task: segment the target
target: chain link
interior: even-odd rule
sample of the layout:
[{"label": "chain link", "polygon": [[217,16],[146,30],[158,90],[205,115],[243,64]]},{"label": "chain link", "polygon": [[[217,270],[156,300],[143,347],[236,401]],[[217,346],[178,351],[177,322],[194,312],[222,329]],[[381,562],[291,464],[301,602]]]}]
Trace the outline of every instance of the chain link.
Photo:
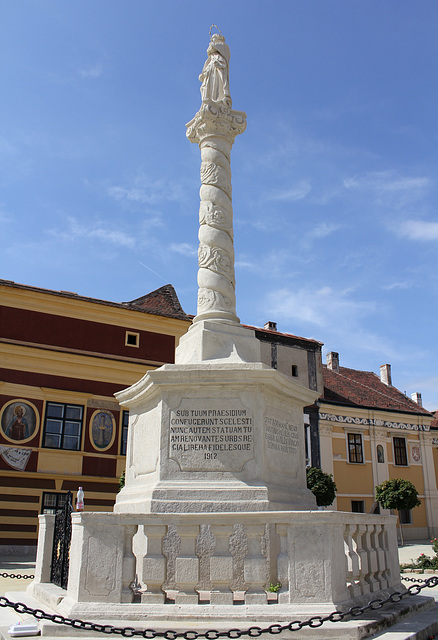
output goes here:
[{"label": "chain link", "polygon": [[34,579],[35,575],[29,575],[23,574],[25,575],[17,574],[13,574],[15,573],[10,574],[5,572],[1,573],[0,572],[0,577],[4,578],[23,579]]},{"label": "chain link", "polygon": [[294,620],[284,625],[274,624],[266,628],[255,626],[242,630],[234,628],[227,631],[220,632],[214,629],[201,633],[191,630],[178,632],[173,630],[161,632],[150,629],[141,630],[130,627],[123,628],[110,625],[83,621],[76,619],[70,619],[58,614],[49,614],[40,609],[33,609],[22,603],[15,603],[10,601],[4,596],[0,596],[0,607],[10,607],[21,614],[29,614],[38,619],[48,620],[52,622],[86,630],[126,637],[140,636],[148,640],[158,637],[168,640],[176,640],[180,638],[187,640],[196,640],[201,637],[210,640],[217,640],[224,637],[234,640],[246,635],[251,638],[256,638],[264,634],[276,635],[286,630],[292,631],[299,631],[305,627],[316,628],[320,627],[326,622],[340,622],[349,617],[358,617],[367,612],[377,610],[390,603],[396,603],[409,595],[417,595],[425,588],[430,588],[438,586],[438,576],[434,576],[424,581],[402,576],[402,579],[415,583],[404,592],[395,592],[385,599],[375,599],[362,607],[355,606],[344,612],[334,611],[326,616],[314,616],[305,621]]}]

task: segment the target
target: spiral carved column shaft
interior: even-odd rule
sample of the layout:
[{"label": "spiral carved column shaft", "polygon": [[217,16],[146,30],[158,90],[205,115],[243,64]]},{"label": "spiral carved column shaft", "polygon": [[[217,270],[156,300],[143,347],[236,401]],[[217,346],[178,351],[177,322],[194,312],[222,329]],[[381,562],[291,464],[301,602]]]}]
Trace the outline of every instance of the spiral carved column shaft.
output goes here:
[{"label": "spiral carved column shaft", "polygon": [[232,110],[222,105],[203,104],[200,110],[188,125],[187,137],[190,141],[199,143],[201,154],[200,220],[198,262],[198,304],[195,322],[206,319],[217,320],[239,323],[236,312],[233,230],[233,220],[230,154],[232,145],[237,134],[243,132],[246,126],[246,114]]}]

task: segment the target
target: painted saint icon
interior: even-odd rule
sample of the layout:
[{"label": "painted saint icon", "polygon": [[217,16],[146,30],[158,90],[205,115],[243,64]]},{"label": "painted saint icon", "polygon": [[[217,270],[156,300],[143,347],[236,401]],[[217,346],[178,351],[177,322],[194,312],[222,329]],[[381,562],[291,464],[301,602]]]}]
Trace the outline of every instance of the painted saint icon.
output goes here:
[{"label": "painted saint icon", "polygon": [[91,438],[93,446],[98,449],[105,449],[109,447],[113,440],[114,428],[114,418],[111,412],[102,410],[95,413],[92,418],[91,429]]},{"label": "painted saint icon", "polygon": [[8,404],[3,411],[1,421],[1,427],[4,434],[10,440],[19,442],[27,440],[33,436],[37,426],[37,418],[35,408],[28,403],[23,401],[15,401]]}]

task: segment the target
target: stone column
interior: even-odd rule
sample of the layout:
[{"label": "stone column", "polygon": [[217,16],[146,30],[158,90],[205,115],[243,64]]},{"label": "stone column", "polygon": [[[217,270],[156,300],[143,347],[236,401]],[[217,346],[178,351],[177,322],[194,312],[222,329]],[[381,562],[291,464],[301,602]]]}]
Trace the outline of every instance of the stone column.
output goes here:
[{"label": "stone column", "polygon": [[239,323],[236,313],[233,234],[233,219],[230,156],[231,149],[236,136],[246,129],[246,113],[233,110],[229,87],[229,49],[222,35],[213,34],[207,51],[208,57],[200,76],[202,104],[200,109],[195,116],[187,125],[187,136],[190,141],[199,145],[201,152],[200,224],[198,261],[199,265],[198,278],[198,298],[197,315],[194,322],[207,319],[212,320],[224,320],[235,323]]},{"label": "stone column", "polygon": [[190,141],[199,144],[201,152],[201,178],[199,222],[200,220],[198,260],[198,296],[197,315],[194,322],[209,319],[240,323],[236,313],[232,198],[230,156],[232,145],[237,134],[242,133],[246,127],[246,113],[232,110],[226,105],[206,101],[187,127],[187,136]]},{"label": "stone column", "polygon": [[202,103],[200,109],[188,124],[186,134],[190,142],[198,144],[201,152],[201,179],[199,221],[198,280],[197,314],[188,333],[183,336],[176,351],[175,364],[188,364],[210,361],[245,362],[260,362],[260,345],[253,332],[242,327],[236,312],[234,243],[233,236],[233,219],[230,154],[236,136],[246,129],[246,113],[233,110],[229,87],[229,49],[222,34],[212,34],[207,52],[208,56],[200,76]]}]

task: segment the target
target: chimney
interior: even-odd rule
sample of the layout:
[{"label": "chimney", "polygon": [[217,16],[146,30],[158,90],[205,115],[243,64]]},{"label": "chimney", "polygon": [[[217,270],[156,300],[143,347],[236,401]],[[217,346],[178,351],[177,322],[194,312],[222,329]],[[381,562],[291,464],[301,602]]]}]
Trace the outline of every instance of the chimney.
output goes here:
[{"label": "chimney", "polygon": [[327,368],[337,373],[339,373],[339,354],[336,352],[329,352],[326,357],[327,359]]},{"label": "chimney", "polygon": [[422,401],[422,397],[421,393],[417,392],[415,392],[411,394],[411,396],[412,400],[418,404],[421,408],[423,406]]},{"label": "chimney", "polygon": [[391,369],[391,365],[389,364],[385,364],[381,366],[380,367],[380,376],[381,382],[388,386],[392,386]]},{"label": "chimney", "polygon": [[264,329],[266,330],[277,331],[277,323],[272,321],[269,321],[264,324]]}]

